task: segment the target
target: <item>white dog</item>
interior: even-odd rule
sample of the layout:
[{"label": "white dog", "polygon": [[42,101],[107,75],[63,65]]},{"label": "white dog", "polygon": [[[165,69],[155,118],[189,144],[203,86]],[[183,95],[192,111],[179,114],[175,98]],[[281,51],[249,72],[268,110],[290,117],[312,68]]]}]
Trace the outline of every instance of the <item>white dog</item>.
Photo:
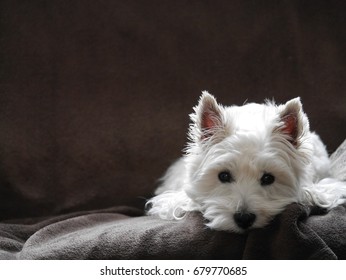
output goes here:
[{"label": "white dog", "polygon": [[315,205],[329,209],[346,202],[346,183],[330,178],[329,171],[330,164],[327,152],[319,137],[309,130],[309,123],[299,98],[292,99],[285,104],[278,106],[268,101],[264,104],[252,104],[225,107],[216,103],[215,97],[204,91],[198,104],[194,109],[194,113],[190,115],[192,121],[189,131],[189,142],[185,156],[172,165],[162,179],[162,185],[155,191],[156,196],[148,201],[148,214],[157,216],[163,219],[182,219],[188,211],[200,211],[208,221],[207,226],[213,229],[240,232],[265,226],[289,204],[295,202],[310,205]]}]

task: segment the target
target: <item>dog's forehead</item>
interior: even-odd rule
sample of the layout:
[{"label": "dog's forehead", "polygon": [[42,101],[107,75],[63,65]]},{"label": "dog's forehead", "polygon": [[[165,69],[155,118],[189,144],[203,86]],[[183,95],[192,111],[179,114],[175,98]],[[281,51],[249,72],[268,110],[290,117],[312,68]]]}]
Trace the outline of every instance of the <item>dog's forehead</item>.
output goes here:
[{"label": "dog's forehead", "polygon": [[270,145],[267,138],[255,133],[248,132],[239,132],[235,135],[232,135],[228,137],[221,142],[211,147],[208,153],[208,157],[211,159],[222,162],[241,162],[255,162],[259,159],[264,157],[268,154],[270,149]]}]

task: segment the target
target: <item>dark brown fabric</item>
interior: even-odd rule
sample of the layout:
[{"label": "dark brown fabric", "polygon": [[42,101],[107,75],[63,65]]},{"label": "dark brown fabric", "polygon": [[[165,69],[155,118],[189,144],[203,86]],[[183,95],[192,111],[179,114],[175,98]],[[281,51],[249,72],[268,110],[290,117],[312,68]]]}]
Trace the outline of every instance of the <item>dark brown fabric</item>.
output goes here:
[{"label": "dark brown fabric", "polygon": [[1,2],[0,140],[0,216],[5,217],[17,217],[125,204],[141,207],[154,188],[156,181],[172,161],[180,156],[186,140],[188,117],[202,90],[209,90],[224,104],[242,104],[245,100],[259,102],[266,98],[275,98],[279,103],[296,96],[301,96],[313,129],[318,131],[332,152],[345,137],[346,107],[346,55],[345,4],[341,1],[211,1],[28,1],[5,0]]},{"label": "dark brown fabric", "polygon": [[142,209],[146,198],[150,198],[158,179],[173,160],[180,156],[185,144],[190,113],[202,90],[210,90],[222,104],[241,104],[271,98],[281,102],[301,95],[305,110],[309,115],[312,129],[318,131],[331,153],[344,140],[346,132],[346,5],[344,1],[228,1],[163,1],[159,0],[99,1],[36,0],[32,1],[1,0],[0,8],[0,219],[36,217],[126,205]]}]

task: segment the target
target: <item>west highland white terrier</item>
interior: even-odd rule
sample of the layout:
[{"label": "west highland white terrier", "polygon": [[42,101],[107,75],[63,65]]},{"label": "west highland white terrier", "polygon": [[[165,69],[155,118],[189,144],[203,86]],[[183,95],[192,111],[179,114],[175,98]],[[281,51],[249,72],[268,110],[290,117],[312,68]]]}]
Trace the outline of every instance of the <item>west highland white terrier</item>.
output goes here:
[{"label": "west highland white terrier", "polygon": [[190,116],[192,122],[189,129],[189,142],[184,156],[172,165],[162,179],[161,185],[155,192],[156,196],[148,201],[148,214],[157,216],[163,219],[178,220],[183,218],[188,211],[200,211],[208,222],[207,226],[213,229],[231,231],[240,233],[250,229],[264,227],[289,204],[294,202],[309,205],[315,205],[329,209],[346,202],[346,183],[332,178],[329,171],[330,163],[326,149],[318,135],[310,131],[308,119],[304,112],[299,98],[293,99],[282,105],[276,105],[270,101],[260,104],[251,103],[241,106],[220,106],[214,97],[207,92],[203,92],[198,104]]}]

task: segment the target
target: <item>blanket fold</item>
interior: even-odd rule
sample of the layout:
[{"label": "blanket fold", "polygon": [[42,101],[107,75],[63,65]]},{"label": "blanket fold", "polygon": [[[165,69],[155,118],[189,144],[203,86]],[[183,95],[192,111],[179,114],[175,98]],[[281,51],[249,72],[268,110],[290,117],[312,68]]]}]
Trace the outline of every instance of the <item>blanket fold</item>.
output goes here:
[{"label": "blanket fold", "polygon": [[190,213],[183,221],[166,221],[151,217],[133,215],[138,210],[128,207],[115,207],[102,210],[82,212],[52,217],[40,220],[27,219],[7,222],[0,225],[0,259],[7,259],[346,259],[346,207],[340,206],[327,213],[308,207],[296,204],[292,204],[266,228],[254,230],[242,235],[231,233],[211,230],[205,227],[203,217],[198,213]]}]

